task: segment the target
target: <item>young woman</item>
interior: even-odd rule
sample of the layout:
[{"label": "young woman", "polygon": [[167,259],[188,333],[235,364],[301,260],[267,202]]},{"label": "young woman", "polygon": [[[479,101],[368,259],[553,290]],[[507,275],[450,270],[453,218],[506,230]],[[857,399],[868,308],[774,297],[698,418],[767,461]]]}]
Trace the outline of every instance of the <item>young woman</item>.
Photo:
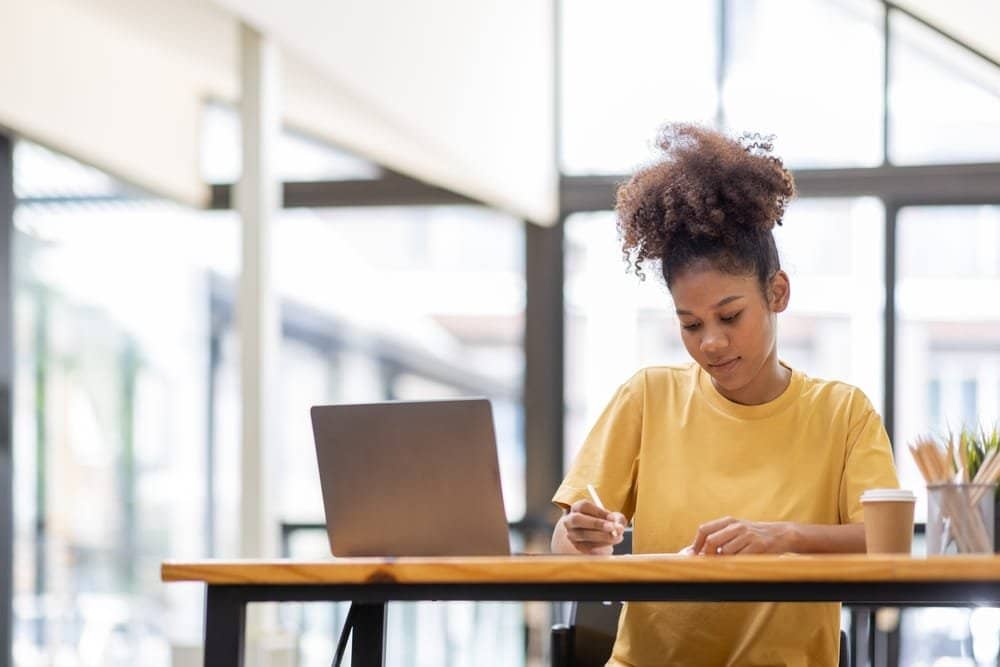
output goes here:
[{"label": "young woman", "polygon": [[[576,554],[609,554],[631,522],[634,553],[682,552],[713,557],[755,553],[864,552],[865,544],[860,494],[870,487],[898,487],[890,444],[878,414],[861,390],[844,383],[811,378],[779,361],[776,318],[789,304],[790,280],[780,266],[772,230],[794,192],[793,180],[766,140],[747,138],[737,141],[705,128],[678,124],[666,127],[660,141],[663,158],[638,172],[617,192],[618,225],[626,257],[641,277],[647,263],[659,268],[673,299],[690,365],[643,368],[620,387],[591,431],[553,501],[565,510],[551,538],[553,552]],[[839,643],[839,604],[805,603],[629,603],[623,612],[610,665],[837,665]],[[591,503],[586,485],[593,483],[608,512]]]}]

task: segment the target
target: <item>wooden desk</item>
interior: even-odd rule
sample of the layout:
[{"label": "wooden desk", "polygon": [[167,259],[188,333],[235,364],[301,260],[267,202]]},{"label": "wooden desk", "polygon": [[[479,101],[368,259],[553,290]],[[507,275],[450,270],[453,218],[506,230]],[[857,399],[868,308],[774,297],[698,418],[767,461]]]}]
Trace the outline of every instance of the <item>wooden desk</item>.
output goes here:
[{"label": "wooden desk", "polygon": [[906,556],[816,555],[710,557],[654,556],[581,557],[541,556],[454,558],[346,559],[316,562],[282,560],[165,562],[160,570],[163,582],[194,581],[207,583],[205,666],[242,665],[245,610],[248,602],[275,601],[353,601],[355,626],[351,640],[354,665],[382,665],[384,653],[385,604],[390,601],[439,600],[546,601],[579,600],[683,601],[831,601],[878,606],[937,606],[1000,603],[1000,555],[911,558]]}]

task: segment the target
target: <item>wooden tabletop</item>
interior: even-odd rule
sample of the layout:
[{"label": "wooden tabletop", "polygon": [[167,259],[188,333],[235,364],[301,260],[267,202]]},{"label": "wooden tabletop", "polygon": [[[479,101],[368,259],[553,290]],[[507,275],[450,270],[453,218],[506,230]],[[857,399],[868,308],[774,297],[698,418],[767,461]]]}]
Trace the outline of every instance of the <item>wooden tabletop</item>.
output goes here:
[{"label": "wooden tabletop", "polygon": [[166,582],[192,581],[213,584],[336,584],[393,583],[433,584],[482,583],[738,582],[965,582],[1000,581],[1000,556],[972,555],[919,558],[887,555],[789,555],[699,557],[667,555],[647,555],[596,557],[541,555],[504,557],[420,558],[347,558],[322,561],[270,560],[237,560],[167,561],[161,565],[161,579]]}]

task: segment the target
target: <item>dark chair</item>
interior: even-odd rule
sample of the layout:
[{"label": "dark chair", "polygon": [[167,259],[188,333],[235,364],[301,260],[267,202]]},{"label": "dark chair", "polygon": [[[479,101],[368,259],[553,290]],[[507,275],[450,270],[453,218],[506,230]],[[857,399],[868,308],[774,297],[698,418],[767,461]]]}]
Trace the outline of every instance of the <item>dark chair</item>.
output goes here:
[{"label": "dark chair", "polygon": [[[562,606],[563,618],[556,621],[551,630],[551,667],[602,667],[610,657],[617,632],[618,620],[622,606],[621,602],[574,602],[554,603]],[[619,555],[632,553],[632,531],[630,527],[625,533],[622,542],[614,547],[614,554]]]},{"label": "dark chair", "polygon": [[[551,630],[551,667],[602,667],[610,657],[617,632],[618,620],[622,606],[621,602],[566,602],[555,604],[562,605],[562,618],[558,618]],[[846,632],[840,631],[840,654],[839,667],[852,667],[848,638]],[[614,551],[617,555],[631,553],[631,530],[627,530],[622,544],[616,546]]]},{"label": "dark chair", "polygon": [[[555,623],[551,631],[551,667],[602,667],[610,657],[615,639],[621,603],[580,602],[570,604],[575,606],[576,618],[570,618],[568,623]],[[847,633],[841,629],[839,667],[852,667],[848,638]]]}]

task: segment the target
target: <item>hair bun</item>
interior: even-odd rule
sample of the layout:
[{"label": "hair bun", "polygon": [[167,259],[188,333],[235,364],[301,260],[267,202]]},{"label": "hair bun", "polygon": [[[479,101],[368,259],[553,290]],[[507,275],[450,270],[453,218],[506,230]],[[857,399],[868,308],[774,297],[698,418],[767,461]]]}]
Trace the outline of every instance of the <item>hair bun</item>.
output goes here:
[{"label": "hair bun", "polygon": [[724,245],[735,245],[738,236],[769,231],[781,221],[787,202],[795,193],[793,179],[779,158],[771,154],[773,139],[759,134],[744,134],[738,139],[732,139],[719,132],[691,124],[668,124],[661,129],[657,142],[661,152],[660,158],[636,172],[631,179],[618,189],[616,205],[619,232],[627,262],[633,262],[637,273],[642,276],[641,264],[647,260],[661,261],[671,246],[671,239],[679,234],[685,237],[717,240]]}]

